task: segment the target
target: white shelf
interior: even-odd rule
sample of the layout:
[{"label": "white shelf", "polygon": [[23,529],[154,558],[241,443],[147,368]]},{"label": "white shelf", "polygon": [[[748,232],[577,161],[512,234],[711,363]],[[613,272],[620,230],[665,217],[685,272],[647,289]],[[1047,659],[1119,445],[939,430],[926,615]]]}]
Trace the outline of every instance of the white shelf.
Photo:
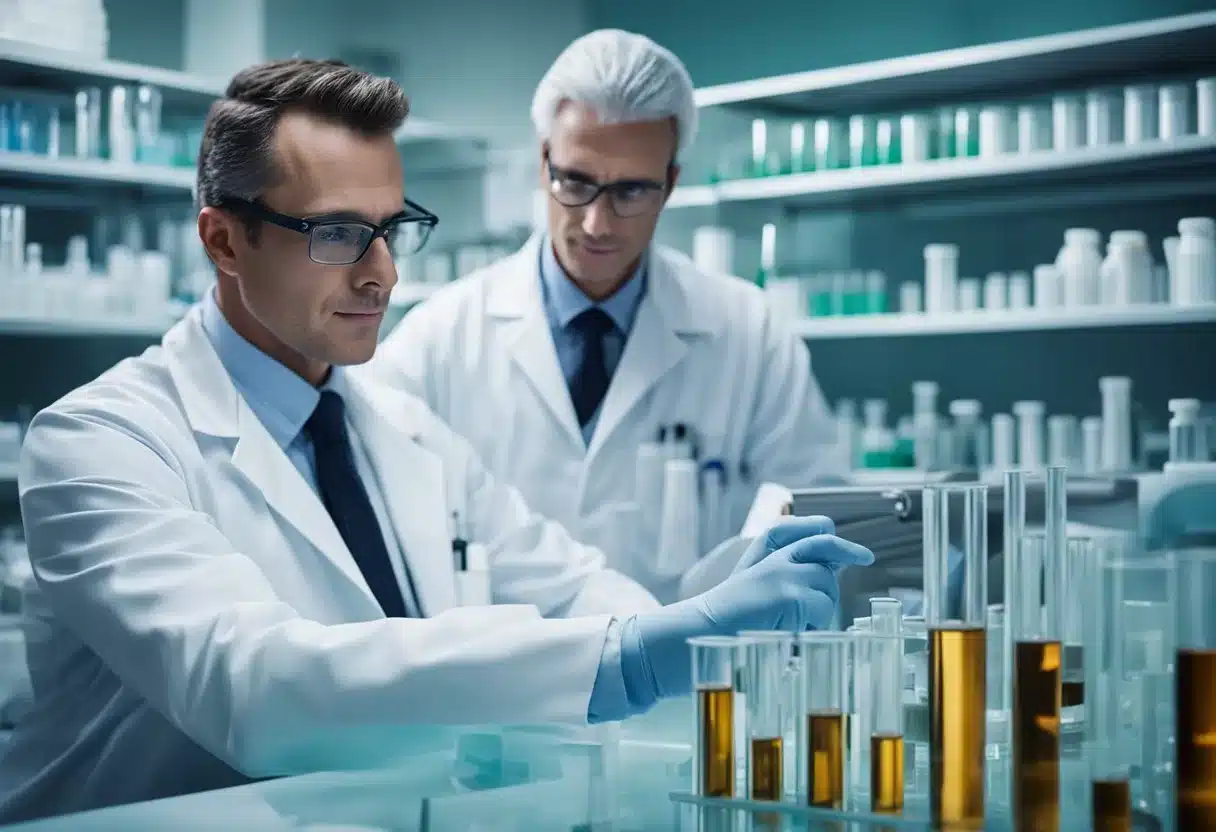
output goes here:
[{"label": "white shelf", "polygon": [[169,316],[159,320],[125,320],[121,318],[83,319],[59,319],[0,315],[0,336],[10,335],[60,337],[78,337],[97,336],[159,339],[174,322]]},{"label": "white shelf", "polygon": [[392,292],[390,302],[392,307],[409,307],[428,298],[446,284],[432,284],[403,282],[396,285]]},{"label": "white shelf", "polygon": [[1104,179],[1110,175],[1133,170],[1152,170],[1211,162],[1216,155],[1216,137],[1190,136],[1171,141],[1006,155],[996,157],[952,159],[727,181],[715,185],[677,188],[668,206],[681,207],[710,206],[728,202],[775,201],[796,203],[799,207],[817,207],[852,201],[867,196],[922,193],[938,195],[950,188],[992,184],[1008,185]]},{"label": "white shelf", "polygon": [[74,157],[50,157],[34,154],[0,151],[0,177],[10,177],[34,181],[60,181],[78,184],[121,185],[151,189],[189,192],[193,189],[196,175],[194,168],[174,167],[145,164],[123,164],[101,159],[78,159]]},{"label": "white shelf", "polygon": [[794,328],[805,339],[814,340],[1017,332],[1216,323],[1216,303],[1193,307],[1179,307],[1164,305],[1047,310],[985,310],[957,313],[948,316],[914,315],[874,315],[799,319]]},{"label": "white shelf", "polygon": [[1112,80],[1193,67],[1213,60],[1212,42],[1216,41],[1216,10],[1141,22],[949,50],[708,87],[696,91],[697,106],[737,105],[809,113],[879,112],[906,102],[919,104],[1006,94],[1012,91],[1065,86],[1075,79],[1084,82],[1100,75]]},{"label": "white shelf", "polygon": [[187,104],[202,109],[224,93],[226,81],[204,78],[180,72],[110,60],[99,59],[19,41],[0,39],[0,78],[8,86],[23,84],[39,88],[73,92],[81,86],[105,86],[117,83],[156,85],[166,103]]}]

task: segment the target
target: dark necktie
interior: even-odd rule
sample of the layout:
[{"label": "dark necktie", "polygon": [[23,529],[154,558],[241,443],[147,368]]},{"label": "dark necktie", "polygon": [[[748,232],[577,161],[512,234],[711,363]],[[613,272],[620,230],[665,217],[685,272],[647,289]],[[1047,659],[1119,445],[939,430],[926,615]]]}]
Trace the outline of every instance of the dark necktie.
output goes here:
[{"label": "dark necktie", "polygon": [[611,319],[602,309],[593,307],[583,311],[570,322],[569,327],[578,337],[580,347],[579,360],[570,382],[570,395],[580,427],[585,427],[595,414],[606,394],[611,377],[608,371],[604,348],[604,338],[616,328]]},{"label": "dark necktie", "polygon": [[344,419],[344,402],[336,392],[325,391],[305,426],[314,446],[317,480],[322,500],[375,597],[388,617],[408,617],[406,609],[376,514],[358,473]]}]

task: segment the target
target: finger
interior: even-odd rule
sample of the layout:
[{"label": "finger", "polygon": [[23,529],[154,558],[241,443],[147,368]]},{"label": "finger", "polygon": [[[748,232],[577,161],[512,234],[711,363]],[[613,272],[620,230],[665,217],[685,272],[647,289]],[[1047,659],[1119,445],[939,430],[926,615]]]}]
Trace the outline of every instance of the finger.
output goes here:
[{"label": "finger", "polygon": [[814,593],[822,593],[831,598],[834,603],[838,603],[840,594],[839,583],[832,567],[819,564],[806,564],[797,566],[798,573],[795,579],[800,586],[804,587],[807,592]]},{"label": "finger", "polygon": [[779,522],[770,528],[766,540],[766,548],[769,553],[777,551],[802,539],[820,535],[835,535],[835,527],[833,521],[825,516],[811,516],[807,517],[793,517]]},{"label": "finger", "polygon": [[871,565],[874,560],[873,553],[867,548],[856,543],[831,535],[820,535],[797,541],[784,549],[789,555],[791,562],[848,565]]},{"label": "finger", "polygon": [[830,628],[836,612],[836,603],[826,594],[819,592],[811,592],[802,605],[803,619],[802,623],[803,629],[813,630]]}]

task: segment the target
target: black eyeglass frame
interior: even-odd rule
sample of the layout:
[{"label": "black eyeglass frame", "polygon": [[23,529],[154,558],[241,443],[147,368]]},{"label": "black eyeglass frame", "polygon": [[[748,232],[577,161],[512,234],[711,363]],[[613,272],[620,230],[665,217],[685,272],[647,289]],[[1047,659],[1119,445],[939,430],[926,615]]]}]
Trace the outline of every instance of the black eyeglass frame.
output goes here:
[{"label": "black eyeglass frame", "polygon": [[[639,179],[621,180],[605,183],[598,183],[572,171],[553,164],[546,149],[544,156],[544,161],[550,184],[549,193],[562,206],[573,208],[588,207],[607,192],[609,205],[616,216],[622,219],[629,219],[644,215],[647,211],[642,211],[636,214],[622,214],[617,205],[617,196],[623,190],[629,188],[640,188],[653,193],[666,193],[670,188],[673,163],[668,165],[668,180],[664,182],[648,179]],[[561,200],[554,191],[553,185],[562,179],[574,181],[593,189],[590,197],[585,200],[571,203]]]},{"label": "black eyeglass frame", "polygon": [[[430,235],[439,222],[439,216],[406,197],[403,211],[379,225],[361,219],[315,218],[301,218],[273,211],[257,201],[234,197],[221,199],[216,207],[246,214],[252,218],[267,222],[278,227],[305,235],[309,238],[309,258],[320,265],[349,265],[359,262],[378,238],[384,238],[403,225],[416,223],[427,226],[426,235],[420,245],[411,254],[416,253],[425,247]],[[317,228],[355,225],[369,230],[371,234],[363,248],[355,258],[346,263],[330,263],[316,260],[312,255],[313,233]]]}]

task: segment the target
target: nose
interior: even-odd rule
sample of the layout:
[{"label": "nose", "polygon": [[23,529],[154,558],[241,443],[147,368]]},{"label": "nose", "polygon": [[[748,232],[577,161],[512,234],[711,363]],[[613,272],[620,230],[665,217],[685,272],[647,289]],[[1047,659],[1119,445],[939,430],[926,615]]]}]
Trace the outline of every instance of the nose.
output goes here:
[{"label": "nose", "polygon": [[583,232],[591,237],[605,237],[611,233],[613,226],[613,216],[608,196],[604,194],[589,205],[584,210],[582,225]]},{"label": "nose", "polygon": [[357,281],[359,288],[375,285],[386,291],[391,291],[397,283],[399,278],[390,247],[385,237],[379,237],[374,241],[358,263]]}]

